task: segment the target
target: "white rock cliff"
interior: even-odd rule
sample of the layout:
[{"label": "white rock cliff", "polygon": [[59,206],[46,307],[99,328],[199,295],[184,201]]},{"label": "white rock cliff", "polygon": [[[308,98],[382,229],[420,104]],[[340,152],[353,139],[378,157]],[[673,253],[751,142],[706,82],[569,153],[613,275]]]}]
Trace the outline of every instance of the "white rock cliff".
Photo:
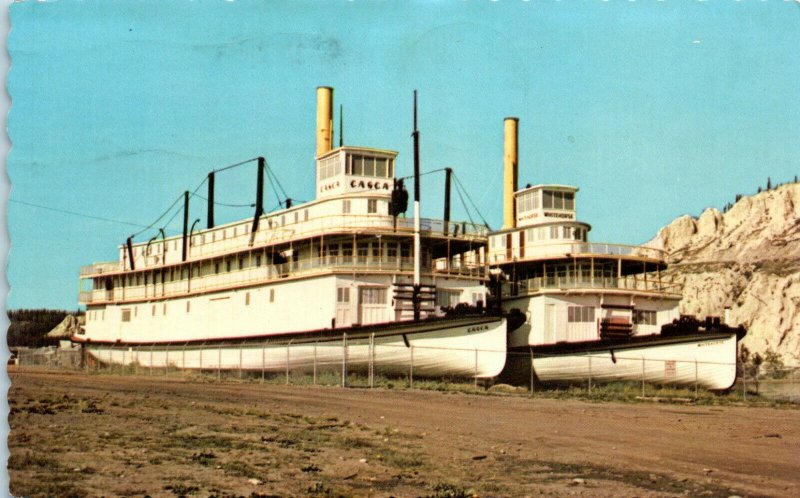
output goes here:
[{"label": "white rock cliff", "polygon": [[670,267],[667,273],[684,285],[684,296],[680,304],[681,313],[698,316],[725,316],[725,307],[730,308],[728,324],[745,326],[749,331],[743,342],[751,352],[763,354],[770,349],[780,354],[787,365],[800,365],[800,183],[793,183],[741,199],[724,214],[713,208],[706,209],[697,219],[687,215],[678,218],[664,228],[646,245],[667,250]]}]

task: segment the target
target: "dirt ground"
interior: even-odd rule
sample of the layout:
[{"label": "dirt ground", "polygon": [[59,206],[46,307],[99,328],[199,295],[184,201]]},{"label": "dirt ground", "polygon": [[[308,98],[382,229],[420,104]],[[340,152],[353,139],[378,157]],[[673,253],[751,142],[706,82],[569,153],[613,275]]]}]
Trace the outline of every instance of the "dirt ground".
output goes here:
[{"label": "dirt ground", "polygon": [[18,496],[193,496],[204,497],[323,496],[532,496],[541,495],[624,496],[800,496],[800,409],[595,402],[405,390],[294,386],[130,376],[35,372],[11,369],[9,464],[11,493]]}]

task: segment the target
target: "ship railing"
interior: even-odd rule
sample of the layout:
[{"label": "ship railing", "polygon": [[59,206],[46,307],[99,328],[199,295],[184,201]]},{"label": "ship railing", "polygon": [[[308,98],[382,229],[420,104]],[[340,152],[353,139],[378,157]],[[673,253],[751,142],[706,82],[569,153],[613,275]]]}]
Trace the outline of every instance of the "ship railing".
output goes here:
[{"label": "ship railing", "polygon": [[616,256],[661,261],[665,259],[666,253],[656,248],[615,244],[581,242],[534,244],[521,247],[515,247],[510,251],[506,248],[495,249],[490,252],[490,263],[501,263],[538,258],[552,257],[589,256]]},{"label": "ship railing", "polygon": [[[184,295],[188,293],[228,289],[279,280],[290,277],[303,276],[335,270],[349,272],[375,271],[380,272],[413,272],[413,258],[402,256],[325,255],[320,257],[276,264],[263,264],[259,266],[247,266],[229,271],[214,272],[199,275],[195,272],[191,278],[177,279],[163,282],[159,279],[155,284],[151,282],[145,285],[122,286],[109,291],[102,289],[81,293],[79,298],[83,304],[102,301],[154,299]],[[429,261],[422,265],[423,273],[445,276],[479,278],[485,278],[485,266],[462,264],[448,268],[432,268]]]},{"label": "ship railing", "polygon": [[651,274],[646,279],[644,274],[615,277],[605,276],[598,276],[592,277],[584,275],[573,276],[569,275],[557,275],[520,280],[517,284],[509,283],[504,283],[503,292],[504,296],[512,296],[532,294],[546,290],[563,290],[594,289],[617,290],[651,293],[666,295],[681,295],[682,287],[678,283],[658,279],[656,274]]},{"label": "ship railing", "polygon": [[[274,244],[335,232],[374,231],[378,234],[383,233],[413,234],[414,223],[413,218],[399,217],[395,220],[392,216],[372,214],[367,215],[349,214],[335,214],[287,223],[280,223],[281,216],[261,219],[255,238],[249,231],[252,222],[236,226],[236,235],[231,234],[235,227],[217,228],[212,242],[210,233],[195,234],[191,236],[188,254],[190,259],[196,259],[223,254],[250,247]],[[423,236],[445,236],[445,227],[447,236],[468,240],[478,240],[483,243],[488,234],[488,228],[484,225],[462,222],[448,222],[446,228],[443,220],[421,218],[420,227]],[[153,248],[149,256],[136,255],[136,263],[141,267],[156,266],[160,264],[173,264],[181,262],[180,240],[167,241],[167,254],[160,253],[161,244]]]},{"label": "ship railing", "polygon": [[121,269],[120,264],[117,260],[113,262],[108,262],[94,263],[90,265],[85,265],[80,268],[80,276],[83,277],[91,275],[98,275],[106,273],[118,271]]}]

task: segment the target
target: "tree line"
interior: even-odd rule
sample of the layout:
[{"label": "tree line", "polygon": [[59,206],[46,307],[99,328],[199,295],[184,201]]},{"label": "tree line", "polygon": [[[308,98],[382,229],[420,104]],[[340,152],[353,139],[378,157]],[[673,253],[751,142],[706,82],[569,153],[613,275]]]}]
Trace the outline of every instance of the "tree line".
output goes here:
[{"label": "tree line", "polygon": [[[790,183],[798,183],[798,175],[795,175],[792,182],[778,183],[774,185],[772,183],[771,177],[767,178],[766,186],[764,187],[758,186],[756,194],[757,193],[769,191]],[[724,213],[728,211],[745,196],[742,194],[736,194],[734,202],[729,202],[723,207],[722,212]]]},{"label": "tree line", "polygon": [[18,309],[7,311],[10,323],[7,333],[7,342],[9,347],[42,347],[58,344],[58,339],[45,337],[47,333],[59,324],[69,314],[82,314],[82,312],[73,313],[63,310],[39,309]]}]

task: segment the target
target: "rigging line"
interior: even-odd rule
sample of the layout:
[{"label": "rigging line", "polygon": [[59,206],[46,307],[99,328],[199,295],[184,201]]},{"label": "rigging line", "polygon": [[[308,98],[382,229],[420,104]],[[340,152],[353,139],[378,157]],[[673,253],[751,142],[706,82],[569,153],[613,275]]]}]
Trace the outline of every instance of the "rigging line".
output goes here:
[{"label": "rigging line", "polygon": [[[268,175],[274,178],[275,181],[281,190],[283,194],[284,198],[288,199],[289,197],[288,195],[281,184],[277,176],[271,170],[271,169],[265,158],[265,164]],[[277,191],[276,194],[277,196]]]},{"label": "rigging line", "polygon": [[470,212],[470,211],[467,206],[462,195],[461,190],[458,186],[457,182],[456,184],[456,192],[458,195],[465,209],[465,211],[470,220],[470,222],[473,226],[475,224]]},{"label": "rigging line", "polygon": [[211,172],[215,173],[220,172],[240,166],[248,163],[253,161],[257,161],[259,157],[253,157],[255,158],[248,159],[244,161],[226,166],[219,169],[215,169],[211,171]]},{"label": "rigging line", "polygon": [[[267,174],[267,178],[270,183],[272,187],[273,191],[278,199],[280,199],[280,195],[278,191],[275,186],[275,184],[273,181],[273,176],[270,172],[270,168],[268,167],[266,168]],[[284,199],[288,198],[288,197],[285,192],[286,191],[283,191],[284,197]],[[278,204],[282,204],[283,202],[282,201]],[[282,187],[281,190],[283,190]]]},{"label": "rigging line", "polygon": [[[434,170],[428,171],[420,174],[420,177],[434,173],[444,171],[448,168],[440,168]],[[398,178],[399,180],[403,180],[413,178],[414,175],[411,175],[407,176]]]},{"label": "rigging line", "polygon": [[175,218],[183,209],[183,206],[179,207],[168,221],[164,224],[164,228],[168,227],[170,224]]},{"label": "rigging line", "polygon": [[[226,207],[231,207],[235,208],[242,207],[254,207],[254,204],[231,204],[215,201],[214,204]],[[196,197],[205,201],[208,202],[207,198],[203,196],[198,194],[194,194],[193,197]]]},{"label": "rigging line", "polygon": [[488,228],[490,228],[489,224],[488,224],[477,206],[472,199],[468,191],[464,187],[457,175],[454,172],[453,175],[454,179],[455,177],[456,183],[460,185],[468,199],[475,209],[478,215],[481,219],[484,225]]},{"label": "rigging line", "polygon": [[117,220],[85,214],[63,209],[51,207],[9,198],[8,201],[29,206],[70,215],[103,221],[138,227],[144,227],[144,225],[127,221]]},{"label": "rigging line", "polygon": [[132,235],[131,237],[134,237],[142,233],[151,228],[166,215],[167,215],[170,210],[182,199],[183,195],[184,194],[180,194],[176,199],[164,212],[153,222],[145,228],[138,232]]}]

